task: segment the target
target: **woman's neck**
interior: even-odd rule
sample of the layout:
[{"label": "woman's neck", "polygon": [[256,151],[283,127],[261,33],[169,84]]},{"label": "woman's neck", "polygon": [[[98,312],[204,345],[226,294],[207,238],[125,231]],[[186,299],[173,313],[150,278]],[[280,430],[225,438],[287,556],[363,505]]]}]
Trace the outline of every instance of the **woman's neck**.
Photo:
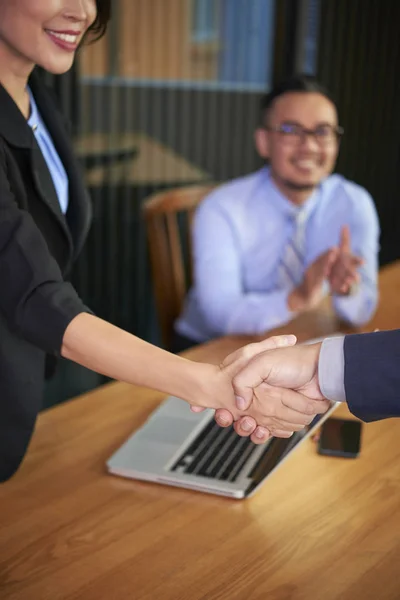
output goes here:
[{"label": "woman's neck", "polygon": [[30,110],[29,96],[26,89],[29,76],[34,68],[34,64],[28,62],[20,56],[17,56],[7,48],[1,40],[0,42],[0,82],[14,101],[26,119],[28,119]]}]

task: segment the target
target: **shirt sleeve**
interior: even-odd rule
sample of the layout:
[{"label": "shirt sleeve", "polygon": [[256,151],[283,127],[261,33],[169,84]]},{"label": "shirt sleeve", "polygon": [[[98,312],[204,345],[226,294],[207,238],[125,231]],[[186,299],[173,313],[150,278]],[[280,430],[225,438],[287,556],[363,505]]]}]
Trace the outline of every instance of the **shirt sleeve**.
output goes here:
[{"label": "shirt sleeve", "polygon": [[344,382],[344,336],[337,336],[339,337],[328,338],[323,341],[321,348],[319,360],[318,371],[319,384],[322,394],[329,400],[337,402],[345,402],[346,398]]},{"label": "shirt sleeve", "polygon": [[378,261],[380,228],[376,210],[372,199],[364,189],[365,196],[353,211],[352,220],[349,224],[351,234],[352,252],[364,259],[364,264],[360,270],[361,280],[354,293],[347,296],[333,295],[333,303],[336,313],[344,320],[355,326],[359,326],[368,322],[375,312],[378,300]]},{"label": "shirt sleeve", "polygon": [[196,214],[193,230],[194,283],[201,313],[211,331],[221,335],[234,334],[261,334],[267,330],[287,322],[295,316],[287,307],[288,291],[256,292],[247,292],[243,289],[240,244],[233,226],[228,217],[220,207],[211,205],[206,201],[199,208]]},{"label": "shirt sleeve", "polygon": [[64,333],[71,320],[81,312],[89,312],[71,285],[64,281],[57,263],[50,254],[45,240],[29,213],[18,207],[8,181],[4,153],[0,153],[0,290],[0,312],[5,319],[9,328],[34,345],[49,353],[58,353],[61,349]]}]

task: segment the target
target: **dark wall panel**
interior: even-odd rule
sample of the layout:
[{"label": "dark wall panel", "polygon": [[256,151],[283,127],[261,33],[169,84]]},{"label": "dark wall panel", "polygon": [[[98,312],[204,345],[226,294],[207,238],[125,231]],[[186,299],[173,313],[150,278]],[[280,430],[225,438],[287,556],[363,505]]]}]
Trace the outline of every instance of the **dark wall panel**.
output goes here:
[{"label": "dark wall panel", "polygon": [[380,263],[384,264],[400,257],[400,90],[400,45],[399,40],[400,2],[396,0],[386,0],[382,2],[375,0],[322,0],[321,5],[321,22],[319,64],[319,77],[332,91],[337,101],[341,123],[345,130],[337,168],[338,172],[362,185],[372,194],[378,210],[382,230]]},{"label": "dark wall panel", "polygon": [[90,108],[81,110],[85,118],[81,128],[93,131],[110,131],[110,122],[114,132],[136,131],[148,134],[211,175],[213,179],[222,180],[246,174],[261,164],[254,147],[253,136],[254,130],[259,120],[259,104],[262,93],[245,91],[190,89],[161,86],[139,87],[110,86],[104,85],[85,85],[83,92],[84,100],[83,105]]}]

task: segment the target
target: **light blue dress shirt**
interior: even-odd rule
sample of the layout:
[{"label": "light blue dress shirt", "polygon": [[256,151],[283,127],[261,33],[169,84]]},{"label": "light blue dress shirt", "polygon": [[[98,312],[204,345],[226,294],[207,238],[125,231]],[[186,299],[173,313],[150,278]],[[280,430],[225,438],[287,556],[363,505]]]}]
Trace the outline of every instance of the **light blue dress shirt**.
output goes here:
[{"label": "light blue dress shirt", "polygon": [[68,178],[66,172],[59,156],[56,150],[50,135],[42,119],[33,96],[31,90],[27,88],[30,99],[30,116],[27,123],[31,127],[50,172],[59,201],[62,213],[65,214],[68,208],[68,197],[69,193]]},{"label": "light blue dress shirt", "polygon": [[[194,284],[188,295],[183,312],[175,325],[178,333],[200,342],[226,334],[260,334],[290,321],[295,315],[289,311],[287,304],[290,288],[282,289],[278,287],[278,264],[293,233],[296,215],[300,209],[283,196],[274,184],[267,166],[254,173],[220,186],[203,201],[196,212],[193,233]],[[301,208],[306,211],[304,271],[321,254],[339,243],[341,228],[346,224],[350,227],[352,252],[364,258],[365,263],[361,270],[361,282],[356,293],[349,296],[333,296],[334,309],[340,317],[354,325],[365,324],[374,313],[378,301],[377,280],[379,244],[379,222],[372,198],[365,189],[337,174],[327,177]]]}]

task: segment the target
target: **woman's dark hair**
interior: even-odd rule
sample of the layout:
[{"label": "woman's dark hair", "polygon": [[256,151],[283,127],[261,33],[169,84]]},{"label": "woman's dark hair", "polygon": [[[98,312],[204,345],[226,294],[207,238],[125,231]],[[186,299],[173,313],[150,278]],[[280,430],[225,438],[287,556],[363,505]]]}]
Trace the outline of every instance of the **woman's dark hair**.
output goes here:
[{"label": "woman's dark hair", "polygon": [[88,30],[87,35],[90,42],[96,41],[102,37],[106,32],[107,26],[109,21],[111,17],[111,0],[96,0],[96,4],[97,14],[96,19],[92,25]]},{"label": "woman's dark hair", "polygon": [[324,96],[336,106],[335,100],[330,92],[312,76],[308,75],[294,75],[282,81],[277,85],[267,94],[261,99],[261,111],[262,119],[264,120],[275,101],[282,95],[293,92],[318,93]]}]

